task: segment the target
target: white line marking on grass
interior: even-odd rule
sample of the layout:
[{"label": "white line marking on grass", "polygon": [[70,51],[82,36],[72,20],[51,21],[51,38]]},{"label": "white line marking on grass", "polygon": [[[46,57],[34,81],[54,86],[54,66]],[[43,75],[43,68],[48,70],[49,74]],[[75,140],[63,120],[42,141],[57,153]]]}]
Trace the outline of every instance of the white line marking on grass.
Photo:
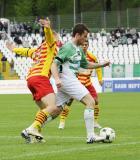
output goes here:
[{"label": "white line marking on grass", "polygon": [[9,139],[16,139],[20,137],[21,136],[0,136],[0,139],[6,139],[4,138]]},{"label": "white line marking on grass", "polygon": [[26,159],[28,157],[43,156],[51,155],[55,156],[55,154],[58,154],[68,152],[66,153],[75,152],[79,152],[87,150],[85,151],[89,150],[88,151],[92,149],[101,149],[111,147],[115,147],[113,146],[117,147],[129,145],[133,145],[140,144],[140,142],[131,142],[127,143],[123,143],[113,144],[114,143],[106,145],[99,144],[99,146],[96,145],[95,147],[94,144],[87,145],[87,147],[80,147],[82,148],[78,147],[79,148],[75,147],[77,148],[64,149],[55,151],[51,151],[47,152],[46,151],[40,152],[40,151],[37,153],[28,153],[17,155],[18,156],[9,157],[5,158],[7,157],[0,159],[1,160],[14,160],[18,159],[19,160],[20,158],[24,158]]},{"label": "white line marking on grass", "polygon": [[[45,136],[45,139],[86,139],[86,137],[78,136],[57,136],[53,135],[55,136]],[[21,139],[21,136],[14,136],[8,135],[10,136],[6,136],[2,135],[4,136],[0,136],[0,139]],[[130,139],[135,138],[131,136],[127,137],[129,136],[126,137],[125,135],[125,138],[129,138]]]},{"label": "white line marking on grass", "polygon": [[[83,137],[71,136],[66,137],[68,136],[46,136],[46,139],[50,138],[48,139],[50,139],[54,138],[52,139],[59,139],[57,138],[62,139],[86,139],[86,137]],[[18,139],[22,137],[20,136],[0,136],[0,139],[6,139],[4,138],[9,139]]]}]

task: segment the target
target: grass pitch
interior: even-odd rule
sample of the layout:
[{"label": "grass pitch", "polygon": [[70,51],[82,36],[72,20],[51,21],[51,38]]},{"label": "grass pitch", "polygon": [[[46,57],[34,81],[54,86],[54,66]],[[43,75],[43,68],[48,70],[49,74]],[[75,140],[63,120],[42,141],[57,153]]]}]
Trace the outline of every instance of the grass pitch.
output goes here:
[{"label": "grass pitch", "polygon": [[[78,102],[74,102],[71,108],[71,111],[68,118],[66,122],[66,128],[63,130],[58,130],[59,118],[47,124],[43,130],[43,134],[47,142],[43,144],[25,144],[23,139],[20,136],[20,132],[30,124],[31,124],[34,118],[37,108],[32,99],[31,95],[0,95],[0,160],[92,160],[136,160],[140,159],[140,97],[140,93],[107,93],[105,94],[100,94],[100,123],[103,127],[107,126],[113,128],[116,132],[116,140],[112,143],[108,144],[104,143],[86,144],[86,135],[83,117],[84,106]],[[96,132],[100,132],[97,129]]]}]

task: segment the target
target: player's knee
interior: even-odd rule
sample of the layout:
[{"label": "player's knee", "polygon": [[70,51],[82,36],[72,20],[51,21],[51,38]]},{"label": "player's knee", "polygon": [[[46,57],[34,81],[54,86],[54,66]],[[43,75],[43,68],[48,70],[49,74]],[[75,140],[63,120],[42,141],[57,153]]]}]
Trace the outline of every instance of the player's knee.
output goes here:
[{"label": "player's knee", "polygon": [[82,99],[82,102],[87,106],[89,107],[87,108],[91,108],[94,109],[95,104],[95,100],[91,97],[93,96],[88,95],[86,96]]},{"label": "player's knee", "polygon": [[51,112],[52,115],[57,117],[61,112],[61,108],[59,108],[56,106],[54,106],[52,110],[52,114]]},{"label": "player's knee", "polygon": [[61,108],[60,108],[56,106],[55,105],[55,109],[54,107],[55,112],[59,114],[60,112],[61,114]]},{"label": "player's knee", "polygon": [[94,109],[95,104],[95,100],[93,98],[89,100],[87,106],[91,107],[90,108]]}]

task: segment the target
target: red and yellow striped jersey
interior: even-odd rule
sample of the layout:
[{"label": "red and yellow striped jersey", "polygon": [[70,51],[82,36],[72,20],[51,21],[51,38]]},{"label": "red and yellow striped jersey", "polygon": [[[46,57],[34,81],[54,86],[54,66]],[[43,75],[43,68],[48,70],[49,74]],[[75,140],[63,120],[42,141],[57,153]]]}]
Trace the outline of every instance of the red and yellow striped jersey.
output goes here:
[{"label": "red and yellow striped jersey", "polygon": [[52,28],[44,28],[45,36],[45,40],[41,45],[41,46],[36,49],[34,48],[14,48],[14,50],[13,51],[19,55],[24,56],[31,57],[33,60],[33,65],[30,69],[28,73],[27,80],[29,77],[36,76],[43,76],[50,77],[50,71],[51,65],[55,55],[57,54],[57,49],[56,42],[54,38],[53,33],[51,29]]},{"label": "red and yellow striped jersey", "polygon": [[[91,76],[93,69],[81,69],[83,70],[79,71],[78,76],[78,78],[80,81],[84,86],[88,86],[92,84],[91,77]],[[86,58],[89,62],[98,63],[96,56],[95,56],[89,51],[87,51],[86,56]],[[101,81],[102,79],[102,70],[103,69],[99,68],[95,70],[97,71],[96,72],[98,79],[98,81]]]}]

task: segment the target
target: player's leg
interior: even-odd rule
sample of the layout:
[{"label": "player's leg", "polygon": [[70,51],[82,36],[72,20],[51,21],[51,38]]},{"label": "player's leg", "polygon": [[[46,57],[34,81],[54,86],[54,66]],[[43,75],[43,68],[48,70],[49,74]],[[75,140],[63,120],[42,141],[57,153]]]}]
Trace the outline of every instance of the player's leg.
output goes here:
[{"label": "player's leg", "polygon": [[60,129],[64,129],[65,127],[65,123],[66,119],[68,116],[70,109],[71,108],[66,105],[62,111],[60,115],[60,120],[58,128]]},{"label": "player's leg", "polygon": [[75,77],[76,78],[72,77],[65,77],[64,76],[66,85],[63,85],[63,91],[75,99],[79,100],[80,101],[85,104],[86,107],[84,111],[84,118],[86,127],[87,135],[87,143],[93,143],[95,141],[99,141],[103,140],[103,138],[96,136],[94,132],[94,118],[93,120],[94,114],[94,108],[95,102],[94,100],[87,89],[86,88],[86,87],[81,84],[79,80]]},{"label": "player's leg", "polygon": [[[86,87],[81,84],[77,77],[73,76],[73,74],[69,75],[71,76],[67,75],[68,70],[66,73],[66,75],[64,74],[61,75],[61,80],[63,85],[62,85],[61,89],[64,94],[74,98],[74,99],[78,99],[76,100],[80,101],[85,104],[86,107],[84,113],[84,118],[86,126],[87,135],[88,140],[87,143],[93,143],[95,141],[99,141],[103,140],[103,138],[96,136],[94,132],[94,123],[93,119],[94,113],[94,107],[95,103],[94,100],[90,94]],[[58,99],[56,99],[56,102],[59,104],[63,104],[58,102],[59,99]],[[63,101],[63,96],[62,99]],[[59,97],[59,94],[58,95]]]},{"label": "player's leg", "polygon": [[98,122],[99,116],[99,112],[100,110],[98,100],[98,96],[96,91],[93,85],[90,85],[86,87],[90,93],[92,97],[93,97],[95,101],[94,112],[94,127],[97,128],[101,128],[101,127]]},{"label": "player's leg", "polygon": [[66,104],[60,115],[60,120],[58,129],[59,128],[60,129],[64,129],[65,128],[65,124],[66,118],[67,118],[70,111],[70,107],[73,101],[73,99],[69,99],[71,100],[67,103],[67,106]]},{"label": "player's leg", "polygon": [[[28,86],[32,93],[35,101],[39,107],[40,109],[38,113],[36,114],[34,122],[26,129],[21,133],[23,138],[27,139],[27,141],[31,139],[28,139],[30,135],[34,136],[35,138],[40,140],[44,138],[43,137],[40,132],[41,132],[41,128],[42,126],[47,120],[51,115],[56,114],[56,113],[58,110],[55,103],[55,95],[52,87],[50,83],[48,78],[37,77],[33,77],[28,80]],[[46,84],[45,86],[43,85]]]},{"label": "player's leg", "polygon": [[84,117],[85,123],[87,134],[87,143],[93,143],[94,139],[93,140],[94,136],[94,109],[93,107],[95,103],[93,98],[91,97],[90,93],[86,94],[81,100],[81,102],[85,104],[86,106],[85,110],[84,111]]},{"label": "player's leg", "polygon": [[23,129],[22,135],[25,139],[27,134],[30,135],[35,136],[36,139],[41,140],[43,139],[43,136],[41,134],[41,129],[43,125],[47,120],[48,119],[50,119],[48,118],[53,116],[51,115],[56,115],[58,111],[58,109],[55,105],[54,103],[55,101],[55,96],[52,92],[51,94],[47,95],[43,97],[42,97],[41,101],[36,101],[36,102],[40,108],[40,111],[38,111],[35,117],[35,119],[33,123],[27,128],[24,131]]},{"label": "player's leg", "polygon": [[35,118],[35,120],[33,124],[32,125],[39,130],[40,130],[45,121],[47,121],[47,119],[57,112],[57,108],[58,109],[55,104],[54,101],[55,103],[55,97],[54,93],[50,93],[52,94],[49,94],[41,98],[41,101],[36,101],[37,104],[41,109],[37,114]]},{"label": "player's leg", "polygon": [[97,128],[101,129],[103,127],[99,124],[98,120],[99,122],[100,110],[99,103],[98,103],[98,99],[97,99],[94,101],[97,102],[96,104],[95,102],[94,112],[94,118],[95,124],[94,122],[94,127]]},{"label": "player's leg", "polygon": [[90,93],[88,94],[86,94],[81,100],[81,102],[85,104],[86,107],[84,113],[84,118],[86,127],[87,135],[87,143],[99,142],[104,140],[104,138],[99,136],[95,134],[94,129],[94,110],[95,102],[93,98]]},{"label": "player's leg", "polygon": [[53,112],[51,112],[51,115],[50,113],[46,121],[44,122],[46,123],[43,123],[42,127],[47,123],[53,120],[59,116],[64,109],[66,105],[69,106],[70,104],[71,102],[72,104],[72,98],[68,95],[58,90],[57,94],[56,95],[56,102],[57,102],[55,106],[57,106],[54,110],[53,108]]}]

